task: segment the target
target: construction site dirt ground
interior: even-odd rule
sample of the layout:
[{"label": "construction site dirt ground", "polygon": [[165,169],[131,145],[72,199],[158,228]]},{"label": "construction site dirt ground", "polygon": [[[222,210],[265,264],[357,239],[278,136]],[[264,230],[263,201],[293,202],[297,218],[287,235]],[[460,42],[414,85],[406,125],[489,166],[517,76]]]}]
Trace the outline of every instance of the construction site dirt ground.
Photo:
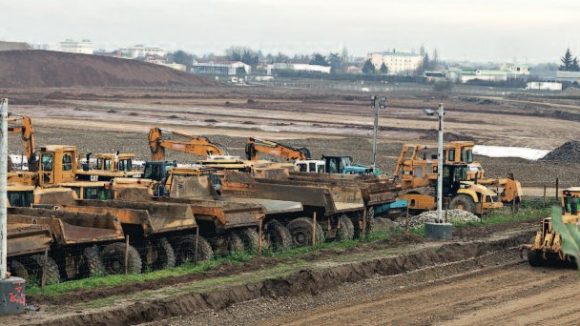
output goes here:
[{"label": "construction site dirt ground", "polygon": [[[580,308],[573,299],[580,294],[580,286],[576,271],[544,268],[533,269],[523,262],[515,247],[528,241],[536,226],[517,224],[476,230],[457,241],[464,244],[437,251],[438,243],[389,243],[348,252],[322,253],[320,257],[286,263],[267,259],[236,267],[228,267],[205,276],[113,290],[76,291],[60,301],[37,299],[41,310],[9,319],[0,324],[24,324],[45,323],[55,325],[117,324],[150,322],[167,325],[210,324],[446,324],[538,324],[546,321],[560,324],[573,323],[580,318]],[[31,116],[36,130],[38,146],[53,144],[78,145],[80,153],[125,151],[137,153],[137,159],[148,160],[147,131],[154,125],[196,135],[205,135],[228,148],[233,155],[242,155],[246,137],[253,136],[276,139],[298,146],[310,148],[314,157],[324,154],[348,154],[361,163],[368,163],[370,158],[371,113],[367,94],[349,91],[250,87],[210,87],[191,89],[80,89],[2,89],[0,93],[11,99],[10,113]],[[449,139],[473,139],[477,144],[526,147],[550,150],[570,140],[580,139],[580,101],[574,97],[521,97],[477,96],[458,93],[444,96],[440,94],[389,93],[388,108],[381,113],[378,165],[391,174],[402,143],[434,143],[436,122],[423,114],[422,108],[435,108],[440,101],[447,107],[446,128]],[[529,161],[521,159],[476,157],[490,176],[505,176],[510,172],[537,196],[542,196],[543,186],[553,187],[558,177],[561,187],[577,185],[580,178],[580,163]],[[489,244],[483,252],[476,246],[460,255],[461,249],[478,241],[492,241],[505,233],[527,231],[526,237],[519,237],[501,250]],[[412,259],[400,256],[413,249],[427,249]],[[168,152],[168,158],[188,162],[192,157]],[[10,142],[12,154],[21,151],[18,140]],[[211,291],[213,295],[188,295],[197,291]],[[236,286],[236,291],[228,292],[229,286]]]}]

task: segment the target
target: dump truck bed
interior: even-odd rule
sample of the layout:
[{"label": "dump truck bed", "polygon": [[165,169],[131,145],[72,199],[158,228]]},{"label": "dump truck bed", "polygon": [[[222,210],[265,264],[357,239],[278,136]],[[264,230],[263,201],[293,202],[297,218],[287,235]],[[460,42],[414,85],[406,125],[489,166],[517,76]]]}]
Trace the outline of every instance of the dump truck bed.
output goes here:
[{"label": "dump truck bed", "polygon": [[257,198],[244,198],[240,197],[224,196],[223,198],[224,200],[242,203],[250,203],[260,205],[263,207],[266,215],[283,214],[299,212],[303,211],[303,206],[300,202],[280,200]]},{"label": "dump truck bed", "polygon": [[53,240],[49,225],[44,225],[20,221],[20,216],[13,214],[9,214],[8,217],[7,229],[8,257],[12,257],[29,254],[40,253],[49,248]]},{"label": "dump truck bed", "polygon": [[122,227],[119,221],[113,215],[101,215],[79,212],[72,212],[56,209],[24,208],[10,208],[10,211],[15,214],[13,220],[22,223],[34,223],[49,227],[56,241],[60,245],[65,245],[86,243],[116,241],[124,239]]}]

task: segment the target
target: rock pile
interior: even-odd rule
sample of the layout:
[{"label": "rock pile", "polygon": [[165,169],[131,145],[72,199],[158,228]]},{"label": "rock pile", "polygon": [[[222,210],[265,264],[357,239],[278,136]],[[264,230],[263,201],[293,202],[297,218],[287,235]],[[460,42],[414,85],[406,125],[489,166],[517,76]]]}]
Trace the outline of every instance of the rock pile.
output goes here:
[{"label": "rock pile", "polygon": [[[447,211],[447,221],[451,223],[459,223],[476,222],[480,222],[480,218],[473,214],[469,212],[462,210],[453,209]],[[427,211],[415,216],[411,216],[409,222],[409,228],[417,228],[421,226],[427,222],[433,222],[437,220],[437,211]],[[401,227],[406,226],[406,220],[404,217],[397,220]]]},{"label": "rock pile", "polygon": [[545,161],[557,161],[569,163],[580,163],[580,141],[571,140],[550,152],[544,157],[540,160]]}]

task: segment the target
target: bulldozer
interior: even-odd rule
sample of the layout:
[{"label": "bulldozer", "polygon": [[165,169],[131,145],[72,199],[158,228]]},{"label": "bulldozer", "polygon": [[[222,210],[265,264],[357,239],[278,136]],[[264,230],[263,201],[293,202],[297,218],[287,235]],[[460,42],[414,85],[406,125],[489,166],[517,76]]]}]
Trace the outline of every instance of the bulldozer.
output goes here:
[{"label": "bulldozer", "polygon": [[[399,196],[400,199],[407,200],[409,209],[413,211],[435,210],[437,200],[435,192],[435,188],[437,181],[438,168],[437,155],[427,156],[425,151],[433,148],[426,146],[405,144],[402,149],[397,162],[394,173],[394,178],[403,190]],[[443,195],[449,209],[459,209],[468,211],[474,214],[481,215],[489,211],[503,207],[495,191],[468,179],[470,167],[466,162],[456,162],[446,159],[443,168]],[[445,156],[449,158],[450,151],[446,151]]]},{"label": "bulldozer", "polygon": [[[531,244],[525,245],[521,248],[527,250],[527,256],[529,264],[534,267],[550,265],[550,266],[573,265],[577,263],[574,258],[565,254],[562,249],[562,238],[560,234],[553,229],[552,218],[548,217],[543,219],[540,223],[540,228],[536,233]],[[580,225],[580,213],[578,210],[578,205],[580,201],[580,187],[575,187],[562,190],[562,220],[564,224],[571,224]]]}]

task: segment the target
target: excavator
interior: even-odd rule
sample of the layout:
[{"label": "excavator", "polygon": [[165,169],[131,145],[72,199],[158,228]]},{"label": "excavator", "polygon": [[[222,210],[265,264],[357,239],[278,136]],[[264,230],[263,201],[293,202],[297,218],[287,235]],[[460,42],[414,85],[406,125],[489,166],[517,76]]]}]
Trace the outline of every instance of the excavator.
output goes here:
[{"label": "excavator", "polygon": [[[226,150],[220,145],[210,141],[207,137],[201,136],[194,136],[174,131],[154,127],[149,130],[149,144],[152,155],[152,160],[157,161],[161,161],[165,160],[165,149],[197,155],[213,156],[226,154]],[[180,136],[188,139],[187,141],[171,140],[172,135]]]},{"label": "excavator", "polygon": [[309,149],[304,147],[300,148],[296,148],[289,145],[282,144],[271,140],[261,139],[253,137],[249,137],[245,147],[246,158],[249,160],[258,160],[258,154],[270,155],[278,157],[290,162],[298,160],[311,160],[311,155]]},{"label": "excavator", "polygon": [[[530,265],[534,267],[550,265],[553,266],[577,264],[574,258],[565,254],[562,249],[563,240],[560,234],[553,229],[552,218],[544,218],[540,224],[540,230],[538,230],[531,244],[523,245],[521,248],[527,250],[528,261]],[[562,222],[565,224],[572,224],[578,226],[580,223],[580,212],[577,207],[580,201],[580,187],[574,187],[563,190],[562,195]]]},{"label": "excavator", "polygon": [[[16,133],[20,134],[22,142],[24,146],[24,157],[26,157],[29,170],[34,171],[36,168],[35,143],[35,139],[34,132],[32,125],[31,118],[27,116],[12,116],[8,118],[8,129],[9,133]],[[12,167],[12,163],[9,158],[8,166],[9,172]]]}]

